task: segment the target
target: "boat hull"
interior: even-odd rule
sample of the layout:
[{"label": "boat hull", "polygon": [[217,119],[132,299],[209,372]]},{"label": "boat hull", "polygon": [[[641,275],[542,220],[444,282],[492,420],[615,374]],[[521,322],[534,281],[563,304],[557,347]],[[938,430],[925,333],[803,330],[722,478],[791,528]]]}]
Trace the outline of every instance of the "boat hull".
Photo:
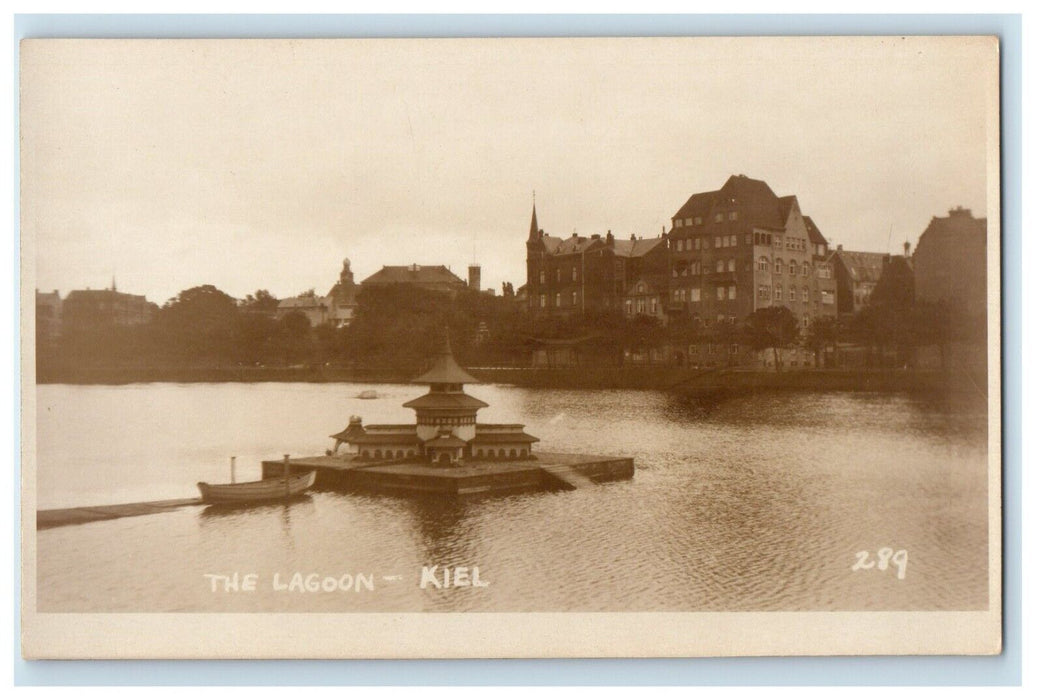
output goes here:
[{"label": "boat hull", "polygon": [[203,501],[209,503],[229,503],[252,502],[283,499],[301,494],[315,484],[316,472],[311,471],[304,474],[291,475],[287,478],[277,477],[257,481],[232,484],[210,484],[203,482],[197,482]]}]

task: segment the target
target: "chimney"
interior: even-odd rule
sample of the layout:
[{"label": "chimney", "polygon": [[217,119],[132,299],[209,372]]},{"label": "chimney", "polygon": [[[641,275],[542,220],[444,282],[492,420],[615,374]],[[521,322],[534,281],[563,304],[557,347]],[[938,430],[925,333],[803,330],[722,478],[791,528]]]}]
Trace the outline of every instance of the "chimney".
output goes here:
[{"label": "chimney", "polygon": [[630,239],[632,241],[636,241],[637,239],[636,234],[633,234],[632,232]]},{"label": "chimney", "polygon": [[664,236],[664,238],[666,234],[665,225],[663,225],[662,228],[662,236]]},{"label": "chimney", "polygon": [[907,259],[910,255],[911,243],[907,241],[903,244],[904,255]]},{"label": "chimney", "polygon": [[610,229],[608,231],[606,235],[606,241],[611,244],[614,241],[614,237]]},{"label": "chimney", "polygon": [[838,244],[836,247],[836,251],[838,252],[842,252],[843,250],[843,246],[842,244]]}]

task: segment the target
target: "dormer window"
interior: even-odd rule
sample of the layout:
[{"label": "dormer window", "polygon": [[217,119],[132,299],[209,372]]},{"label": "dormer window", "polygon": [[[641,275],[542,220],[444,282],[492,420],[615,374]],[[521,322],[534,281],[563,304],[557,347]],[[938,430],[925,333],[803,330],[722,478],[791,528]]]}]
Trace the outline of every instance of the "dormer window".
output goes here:
[{"label": "dormer window", "polygon": [[733,221],[737,220],[737,212],[733,211],[734,212],[729,212],[728,217],[729,221]]},{"label": "dormer window", "polygon": [[700,225],[704,222],[703,221],[702,217],[695,217],[694,220],[695,225]]}]

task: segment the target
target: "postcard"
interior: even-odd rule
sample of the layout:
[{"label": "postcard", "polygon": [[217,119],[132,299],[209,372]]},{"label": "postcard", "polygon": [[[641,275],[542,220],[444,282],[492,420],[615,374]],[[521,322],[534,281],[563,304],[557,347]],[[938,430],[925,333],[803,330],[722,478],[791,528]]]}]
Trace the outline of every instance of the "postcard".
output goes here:
[{"label": "postcard", "polygon": [[250,40],[22,40],[20,52],[22,654],[27,658],[416,658],[991,654],[1001,652],[999,40],[988,36]]}]

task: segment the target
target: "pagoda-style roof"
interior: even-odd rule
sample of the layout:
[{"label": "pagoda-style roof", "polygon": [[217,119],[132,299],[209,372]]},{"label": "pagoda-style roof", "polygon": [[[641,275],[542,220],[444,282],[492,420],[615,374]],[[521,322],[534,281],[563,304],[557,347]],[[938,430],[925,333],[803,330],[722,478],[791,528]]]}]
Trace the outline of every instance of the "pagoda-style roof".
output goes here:
[{"label": "pagoda-style roof", "polygon": [[329,436],[344,443],[366,435],[366,430],[358,423],[351,423],[347,428],[335,434]]},{"label": "pagoda-style roof", "polygon": [[475,410],[489,406],[485,402],[464,393],[443,393],[431,392],[403,404],[405,408],[422,409],[443,409]]},{"label": "pagoda-style roof", "polygon": [[358,445],[389,444],[393,445],[419,443],[420,439],[415,433],[411,434],[396,434],[388,433],[386,434],[366,434],[353,439],[351,442]]},{"label": "pagoda-style roof", "polygon": [[426,372],[413,380],[413,383],[428,384],[455,384],[480,383],[473,377],[458,365],[453,357],[449,342],[448,328],[446,328],[443,346],[432,367]]},{"label": "pagoda-style roof", "polygon": [[535,442],[539,442],[539,439],[524,432],[518,431],[514,432],[484,433],[478,432],[473,440],[473,444],[495,444],[508,443],[527,442],[531,443]]}]

